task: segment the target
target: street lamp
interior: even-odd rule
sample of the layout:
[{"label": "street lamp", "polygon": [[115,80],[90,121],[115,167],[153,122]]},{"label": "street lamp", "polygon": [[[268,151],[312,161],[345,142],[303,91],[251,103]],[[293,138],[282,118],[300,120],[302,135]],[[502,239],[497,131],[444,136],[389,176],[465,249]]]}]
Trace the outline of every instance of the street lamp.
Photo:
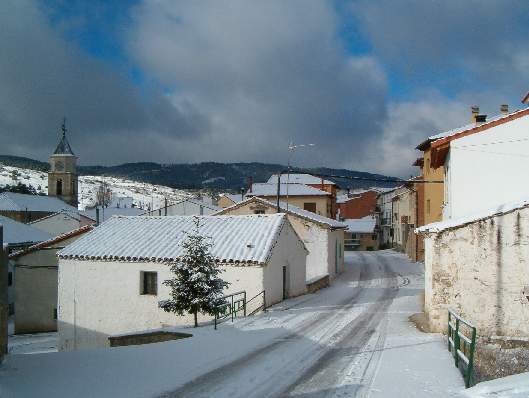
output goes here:
[{"label": "street lamp", "polygon": [[[313,147],[316,145],[314,144],[300,144],[294,145],[294,144],[291,139],[288,148],[289,152],[288,156],[287,171],[287,176],[286,197],[286,209],[288,213],[289,197],[289,179],[291,167],[291,157],[294,151],[295,150],[299,148],[309,147]],[[280,174],[278,177],[280,178]]]}]

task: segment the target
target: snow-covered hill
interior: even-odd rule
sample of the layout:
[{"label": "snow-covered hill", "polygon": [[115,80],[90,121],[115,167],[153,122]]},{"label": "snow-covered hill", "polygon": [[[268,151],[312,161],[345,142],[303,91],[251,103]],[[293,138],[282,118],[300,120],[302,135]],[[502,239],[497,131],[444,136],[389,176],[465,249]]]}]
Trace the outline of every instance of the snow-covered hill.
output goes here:
[{"label": "snow-covered hill", "polygon": [[[95,176],[79,176],[79,208],[83,209],[94,205],[97,193],[103,183],[112,193],[112,197],[132,197],[134,205],[143,209],[155,209],[163,207],[166,197],[169,203],[173,203],[181,199],[192,196],[190,192],[159,185],[137,182],[119,178]],[[48,178],[46,172],[23,168],[8,166],[0,164],[0,187],[7,185],[16,185],[19,183],[33,187],[38,193],[47,194],[48,190]]]}]

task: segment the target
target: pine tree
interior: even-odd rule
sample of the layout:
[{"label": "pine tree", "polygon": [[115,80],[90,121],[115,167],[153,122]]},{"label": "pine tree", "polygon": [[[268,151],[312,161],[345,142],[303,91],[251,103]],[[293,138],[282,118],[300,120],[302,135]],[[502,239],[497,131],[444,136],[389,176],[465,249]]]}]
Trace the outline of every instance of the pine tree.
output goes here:
[{"label": "pine tree", "polygon": [[214,316],[216,307],[227,303],[223,296],[223,289],[229,285],[219,277],[222,271],[215,261],[210,251],[213,244],[211,239],[200,234],[200,217],[194,217],[194,230],[190,233],[182,244],[184,253],[177,262],[168,265],[175,277],[162,282],[171,288],[171,299],[160,304],[163,309],[168,312],[173,312],[179,315],[194,313],[194,326],[198,327],[198,312]]}]

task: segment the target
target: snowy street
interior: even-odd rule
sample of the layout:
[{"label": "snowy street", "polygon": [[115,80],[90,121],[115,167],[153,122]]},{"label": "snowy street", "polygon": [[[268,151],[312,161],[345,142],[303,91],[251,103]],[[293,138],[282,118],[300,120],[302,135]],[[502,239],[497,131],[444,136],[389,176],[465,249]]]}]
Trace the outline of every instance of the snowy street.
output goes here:
[{"label": "snowy street", "polygon": [[419,332],[407,321],[408,316],[419,311],[418,301],[423,279],[422,265],[412,264],[402,255],[386,251],[382,252],[356,252],[347,255],[348,270],[329,288],[312,295],[292,300],[285,305],[276,307],[264,316],[239,322],[238,327],[245,330],[273,328],[284,328],[285,334],[235,361],[205,374],[166,396],[173,397],[271,397],[275,396],[300,397],[323,397],[376,396],[387,397],[436,396],[443,397],[454,395],[464,386],[439,335],[426,335]]},{"label": "snowy street", "polygon": [[424,278],[422,264],[411,264],[404,255],[390,251],[346,253],[346,270],[331,286],[316,293],[288,300],[257,316],[222,324],[217,332],[210,326],[185,330],[195,335],[188,339],[148,345],[113,349],[9,356],[0,370],[0,397],[30,396],[37,391],[39,397],[75,396],[80,397],[252,397],[438,397],[457,396],[464,389],[462,377],[456,369],[440,335],[420,333],[408,319],[409,315],[420,311],[420,298]]}]

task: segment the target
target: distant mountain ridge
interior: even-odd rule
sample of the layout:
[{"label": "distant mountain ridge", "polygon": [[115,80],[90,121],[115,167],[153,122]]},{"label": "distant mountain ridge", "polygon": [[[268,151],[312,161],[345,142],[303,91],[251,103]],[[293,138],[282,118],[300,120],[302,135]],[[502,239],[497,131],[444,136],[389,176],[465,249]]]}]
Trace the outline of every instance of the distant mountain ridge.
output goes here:
[{"label": "distant mountain ridge", "polygon": [[[218,191],[237,191],[248,185],[248,178],[252,178],[254,182],[266,182],[271,175],[286,169],[284,165],[253,162],[249,163],[228,163],[206,162],[194,164],[162,164],[151,162],[139,162],[110,166],[78,166],[79,175],[109,176],[124,178],[140,182],[144,182],[181,189],[199,189],[208,188]],[[379,179],[397,179],[382,175],[348,170],[319,167],[315,168],[302,169],[315,174],[334,175],[372,179],[374,181],[364,180],[353,180],[334,178],[326,178],[336,182],[343,188],[388,187],[397,186],[397,182],[375,181]],[[10,166],[25,168],[46,172],[49,168],[48,163],[24,157],[0,155],[0,163]]]}]

